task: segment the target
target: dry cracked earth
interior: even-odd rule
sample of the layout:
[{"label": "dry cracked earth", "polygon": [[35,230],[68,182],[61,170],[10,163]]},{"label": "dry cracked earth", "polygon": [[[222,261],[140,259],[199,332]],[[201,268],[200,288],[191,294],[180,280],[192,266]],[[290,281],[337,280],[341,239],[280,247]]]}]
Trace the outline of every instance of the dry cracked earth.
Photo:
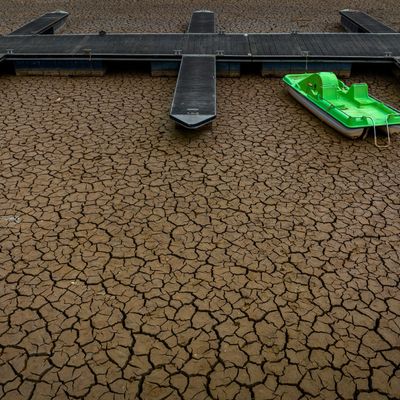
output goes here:
[{"label": "dry cracked earth", "polygon": [[[176,79],[151,77],[146,73],[125,73],[86,78],[1,76],[0,117],[0,399],[8,399],[270,399],[398,399],[400,395],[400,296],[399,285],[400,213],[400,137],[394,137],[390,149],[378,150],[370,137],[363,141],[348,141],[307,113],[286,93],[279,79],[266,79],[254,74],[218,81],[218,117],[212,126],[191,134],[176,128],[167,116]],[[60,8],[71,12],[71,19],[64,31],[95,31],[112,25],[114,30],[181,31],[193,8],[215,8],[225,28],[232,31],[287,29],[298,10],[255,0],[233,6],[225,2],[184,2],[183,12],[179,14],[180,1],[168,2],[169,13],[157,13],[161,6],[149,2],[112,1],[97,6],[96,2],[37,1],[26,10],[27,2],[6,0],[0,28],[3,34],[44,11]],[[385,71],[366,71],[354,74],[347,82],[368,81],[373,94],[399,107],[400,81]],[[303,1],[302,20],[311,20],[322,30],[339,30],[337,10],[349,4]],[[400,16],[394,1],[376,2],[358,1],[353,4],[400,26]]]}]

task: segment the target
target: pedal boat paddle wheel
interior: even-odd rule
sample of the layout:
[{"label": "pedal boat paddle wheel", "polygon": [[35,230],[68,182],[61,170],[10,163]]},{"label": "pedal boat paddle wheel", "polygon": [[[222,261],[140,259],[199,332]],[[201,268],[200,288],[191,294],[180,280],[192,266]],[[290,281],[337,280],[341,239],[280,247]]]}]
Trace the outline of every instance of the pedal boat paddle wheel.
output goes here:
[{"label": "pedal boat paddle wheel", "polygon": [[[400,111],[382,102],[368,94],[368,85],[364,83],[357,83],[348,87],[331,72],[321,72],[319,73],[291,74],[286,75],[283,80],[290,94],[311,112],[327,124],[348,138],[355,139],[366,136],[370,130],[373,130],[375,145],[379,147],[387,147],[390,143],[390,134],[400,132]],[[387,135],[387,144],[383,146],[378,144],[376,129],[385,131]]]}]

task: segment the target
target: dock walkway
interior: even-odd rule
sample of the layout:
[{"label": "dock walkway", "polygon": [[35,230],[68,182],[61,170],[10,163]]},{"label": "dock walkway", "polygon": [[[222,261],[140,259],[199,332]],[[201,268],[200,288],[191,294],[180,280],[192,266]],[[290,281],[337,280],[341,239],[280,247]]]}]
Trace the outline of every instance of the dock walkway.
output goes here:
[{"label": "dock walkway", "polygon": [[[197,128],[211,122],[216,116],[216,59],[215,55],[191,55],[183,54],[171,108],[170,117],[182,126],[189,128]],[[201,33],[215,33],[216,29],[215,16],[213,12],[207,11],[198,11],[193,13],[188,30],[188,34]],[[188,42],[193,41],[193,37],[189,34]]]},{"label": "dock walkway", "polygon": [[340,10],[341,19],[341,23],[344,28],[350,32],[363,33],[396,33],[396,31],[391,28],[383,23],[379,21],[367,14],[363,12],[355,10]]},{"label": "dock walkway", "polygon": [[242,33],[238,34],[217,32],[214,12],[194,11],[186,33],[109,34],[104,32],[97,34],[79,34],[57,35],[52,33],[66,21],[68,13],[61,11],[45,14],[11,33],[0,37],[0,62],[14,65],[16,73],[27,74],[103,74],[109,64],[119,64],[137,62],[149,62],[153,65],[172,65],[179,73],[170,113],[171,119],[188,128],[197,128],[213,120],[216,115],[216,68],[235,71],[239,75],[241,63],[260,63],[262,74],[284,74],[292,71],[301,72],[316,70],[350,71],[353,63],[384,63],[399,66],[400,54],[400,34],[365,13],[348,10],[341,10],[342,25],[351,33]]},{"label": "dock walkway", "polygon": [[70,13],[63,11],[56,11],[47,13],[33,20],[14,31],[8,35],[26,35],[49,34],[54,34],[56,30],[60,28],[66,21]]}]

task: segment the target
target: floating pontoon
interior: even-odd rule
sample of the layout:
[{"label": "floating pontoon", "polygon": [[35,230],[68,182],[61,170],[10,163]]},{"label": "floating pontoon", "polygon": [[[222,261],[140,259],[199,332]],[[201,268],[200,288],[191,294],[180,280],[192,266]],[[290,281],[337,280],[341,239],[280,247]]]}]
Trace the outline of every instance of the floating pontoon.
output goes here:
[{"label": "floating pontoon", "polygon": [[351,33],[302,33],[294,31],[286,33],[227,33],[219,30],[214,13],[205,9],[193,12],[187,33],[132,33],[123,34],[100,31],[96,34],[55,34],[65,22],[69,14],[63,10],[47,13],[6,35],[0,35],[0,72],[14,70],[17,75],[66,75],[103,76],[109,68],[149,64],[152,76],[178,76],[170,113],[172,119],[186,128],[196,129],[214,120],[217,112],[216,80],[218,76],[238,77],[243,66],[256,66],[263,76],[282,76],[288,73],[331,71],[343,76],[349,76],[353,64],[373,65],[378,64],[391,65],[400,70],[400,33],[360,11],[346,10],[341,11],[342,25]]}]

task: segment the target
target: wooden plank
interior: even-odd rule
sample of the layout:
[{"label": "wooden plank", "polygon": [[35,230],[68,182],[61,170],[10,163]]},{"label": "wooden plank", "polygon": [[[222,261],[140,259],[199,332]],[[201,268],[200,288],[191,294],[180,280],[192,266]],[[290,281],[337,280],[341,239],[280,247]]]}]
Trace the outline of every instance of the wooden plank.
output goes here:
[{"label": "wooden plank", "polygon": [[176,87],[170,113],[171,118],[184,127],[193,129],[204,125],[212,121],[216,116],[216,63],[215,56],[205,56],[197,55],[193,56],[186,55],[182,59]]},{"label": "wooden plank", "polygon": [[52,34],[58,29],[65,23],[69,13],[64,11],[57,11],[53,12],[47,13],[35,19],[24,25],[18,29],[10,33],[9,35],[25,35],[48,34]]},{"label": "wooden plank", "polygon": [[344,28],[350,32],[363,33],[395,33],[396,31],[391,28],[383,23],[379,21],[367,14],[363,12],[355,10],[346,10],[340,10],[341,19],[341,23]]}]

